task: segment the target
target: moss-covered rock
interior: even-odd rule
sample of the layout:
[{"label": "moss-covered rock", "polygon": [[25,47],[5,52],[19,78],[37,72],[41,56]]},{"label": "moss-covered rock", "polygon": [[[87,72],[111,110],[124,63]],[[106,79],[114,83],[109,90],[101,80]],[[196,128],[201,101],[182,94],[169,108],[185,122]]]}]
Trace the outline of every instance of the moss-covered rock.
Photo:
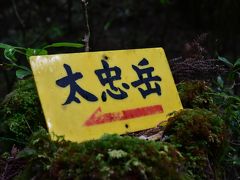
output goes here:
[{"label": "moss-covered rock", "polygon": [[23,80],[18,81],[14,89],[11,93],[7,95],[3,101],[0,106],[0,115],[1,119],[0,124],[0,133],[1,141],[4,141],[4,138],[12,141],[12,143],[26,143],[28,138],[31,134],[39,129],[39,127],[46,127],[43,114],[41,108],[40,102],[38,96],[33,79],[29,79]]},{"label": "moss-covered rock", "polygon": [[183,155],[186,159],[187,163],[187,167],[194,175],[196,179],[207,179],[211,178],[216,177],[215,171],[211,166],[218,161],[220,157],[221,152],[221,148],[225,141],[225,132],[224,123],[222,119],[216,114],[204,109],[186,109],[178,112],[172,117],[169,120],[164,132],[165,141],[169,142],[175,145]]},{"label": "moss-covered rock", "polygon": [[179,94],[180,98],[184,108],[196,108],[194,107],[200,108],[204,108],[208,109],[210,108],[214,108],[213,100],[211,96],[211,95],[208,94],[213,92],[212,91],[210,87],[208,86],[206,82],[202,81],[185,81],[187,82],[182,82],[177,85],[177,87]]},{"label": "moss-covered rock", "polygon": [[130,137],[123,137],[116,135],[106,135],[98,140],[94,140],[82,143],[77,143],[62,141],[52,142],[44,138],[36,138],[32,140],[30,145],[24,150],[20,154],[23,158],[25,153],[30,159],[28,165],[23,172],[19,175],[17,179],[87,179],[165,179],[185,179],[187,178],[184,167],[184,159],[178,151],[171,145],[167,143],[142,140]]}]

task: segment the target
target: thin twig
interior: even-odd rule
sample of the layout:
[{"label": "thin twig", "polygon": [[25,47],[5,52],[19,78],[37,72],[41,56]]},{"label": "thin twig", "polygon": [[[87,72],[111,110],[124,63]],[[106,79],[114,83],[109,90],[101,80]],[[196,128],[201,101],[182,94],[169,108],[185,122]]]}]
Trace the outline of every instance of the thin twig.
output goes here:
[{"label": "thin twig", "polygon": [[84,17],[86,28],[86,32],[84,36],[83,42],[85,43],[85,51],[88,52],[90,48],[89,45],[90,33],[90,29],[88,17],[88,4],[87,0],[81,0],[84,12]]},{"label": "thin twig", "polygon": [[213,176],[212,179],[216,179],[213,177],[216,177],[215,173],[211,165],[208,155],[207,156],[207,160],[208,166],[210,173],[209,171],[210,175],[209,173],[210,177],[212,175]]},{"label": "thin twig", "polygon": [[0,178],[4,180],[5,179],[5,175],[7,171],[8,167],[8,160],[7,160],[4,168],[3,173],[2,173]]},{"label": "thin twig", "polygon": [[24,22],[20,16],[19,11],[18,13],[17,7],[15,1],[16,0],[12,0],[12,2],[15,14],[23,29],[25,29],[25,27],[26,27]]},{"label": "thin twig", "polygon": [[230,142],[231,144],[236,146],[240,146],[240,143],[236,142],[232,142],[234,141]]}]

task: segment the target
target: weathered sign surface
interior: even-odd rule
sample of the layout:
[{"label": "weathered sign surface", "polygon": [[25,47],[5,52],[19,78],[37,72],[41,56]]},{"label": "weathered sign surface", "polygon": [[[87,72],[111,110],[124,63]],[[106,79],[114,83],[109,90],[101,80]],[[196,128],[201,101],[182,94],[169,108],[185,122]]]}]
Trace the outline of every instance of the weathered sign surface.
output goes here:
[{"label": "weathered sign surface", "polygon": [[99,138],[105,133],[113,133],[122,134],[128,132],[132,132],[149,128],[154,127],[160,122],[166,120],[169,113],[183,108],[182,107],[164,51],[162,48],[150,48],[146,49],[126,50],[94,52],[63,54],[31,57],[30,61],[39,95],[49,131],[57,135],[64,135],[66,139],[80,142],[86,140]]}]

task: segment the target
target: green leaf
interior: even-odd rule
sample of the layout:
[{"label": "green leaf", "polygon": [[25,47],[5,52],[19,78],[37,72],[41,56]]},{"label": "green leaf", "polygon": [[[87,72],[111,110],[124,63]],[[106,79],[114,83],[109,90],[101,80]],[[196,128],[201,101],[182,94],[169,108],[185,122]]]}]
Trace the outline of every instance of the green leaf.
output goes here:
[{"label": "green leaf", "polygon": [[4,50],[4,57],[12,63],[14,63],[14,60],[16,63],[17,60],[15,56],[15,54],[16,50],[13,48],[8,48]]},{"label": "green leaf", "polygon": [[37,155],[37,154],[36,150],[28,148],[25,148],[25,149],[21,151],[17,154],[17,158],[26,158]]},{"label": "green leaf", "polygon": [[240,58],[239,58],[235,61],[234,66],[234,67],[239,66],[240,66]]},{"label": "green leaf", "polygon": [[112,23],[112,21],[108,21],[104,26],[104,29],[105,31],[108,30]]},{"label": "green leaf", "polygon": [[1,43],[0,44],[0,48],[3,49],[10,49],[15,47],[12,46],[7,44]]},{"label": "green leaf", "polygon": [[26,71],[29,71],[31,73],[32,72],[31,69],[28,68],[28,67],[20,65],[15,66]]},{"label": "green leaf", "polygon": [[27,76],[32,74],[32,72],[30,71],[25,70],[21,69],[18,69],[16,72],[16,74],[17,78],[22,79]]},{"label": "green leaf", "polygon": [[28,48],[26,51],[26,57],[29,59],[30,56],[43,55],[47,55],[48,54],[47,50],[41,49],[34,49]]},{"label": "green leaf", "polygon": [[16,142],[22,144],[27,144],[25,142],[19,141],[15,139],[6,137],[0,137],[0,141],[11,141]]},{"label": "green leaf", "polygon": [[218,56],[218,60],[219,60],[229,67],[232,68],[234,66],[230,61],[223,57]]},{"label": "green leaf", "polygon": [[217,79],[217,83],[220,87],[221,88],[225,87],[224,86],[224,82],[221,76],[218,76]]},{"label": "green leaf", "polygon": [[238,73],[240,73],[237,71],[240,71],[240,66],[237,66],[235,67],[233,72]]},{"label": "green leaf", "polygon": [[67,47],[80,48],[84,47],[84,45],[79,43],[71,43],[65,42],[61,42],[59,43],[55,43],[48,45],[42,48],[44,49],[52,47]]}]

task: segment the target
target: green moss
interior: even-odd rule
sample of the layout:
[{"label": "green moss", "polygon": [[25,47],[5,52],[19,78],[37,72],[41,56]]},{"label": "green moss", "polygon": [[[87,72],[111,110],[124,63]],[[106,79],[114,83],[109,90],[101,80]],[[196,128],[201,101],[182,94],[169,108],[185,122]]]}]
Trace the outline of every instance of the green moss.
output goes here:
[{"label": "green moss", "polygon": [[178,112],[172,117],[169,120],[164,132],[164,137],[166,141],[176,145],[179,150],[187,160],[187,166],[190,171],[194,174],[196,179],[206,179],[214,177],[214,171],[212,167],[212,163],[215,163],[220,159],[221,149],[225,141],[225,136],[224,123],[222,119],[218,115],[211,112],[207,110],[201,109],[186,109]]},{"label": "green moss", "polygon": [[201,108],[205,108],[210,109],[208,108],[213,108],[213,101],[212,97],[207,93],[212,92],[211,88],[208,86],[206,82],[202,81],[186,81],[188,82],[183,82],[178,84],[177,87],[179,94],[180,98],[184,108],[194,108],[196,107]]},{"label": "green moss", "polygon": [[94,140],[82,143],[75,143],[63,141],[53,142],[50,141],[45,138],[35,138],[28,147],[22,153],[30,152],[31,161],[29,160],[28,168],[19,175],[17,179],[29,179],[33,178],[40,179],[116,179],[187,179],[184,169],[184,160],[180,153],[170,144],[162,142],[156,142],[141,140],[137,138],[127,137],[123,137],[116,135],[106,135],[98,140]]},{"label": "green moss", "polygon": [[43,114],[41,108],[40,102],[37,93],[33,79],[29,79],[23,80],[18,81],[14,89],[11,93],[6,96],[0,107],[0,117],[2,118],[0,124],[0,137],[11,138],[17,142],[17,141],[26,142],[29,137],[33,132],[38,130],[40,126],[41,127],[45,127],[45,123]]}]

